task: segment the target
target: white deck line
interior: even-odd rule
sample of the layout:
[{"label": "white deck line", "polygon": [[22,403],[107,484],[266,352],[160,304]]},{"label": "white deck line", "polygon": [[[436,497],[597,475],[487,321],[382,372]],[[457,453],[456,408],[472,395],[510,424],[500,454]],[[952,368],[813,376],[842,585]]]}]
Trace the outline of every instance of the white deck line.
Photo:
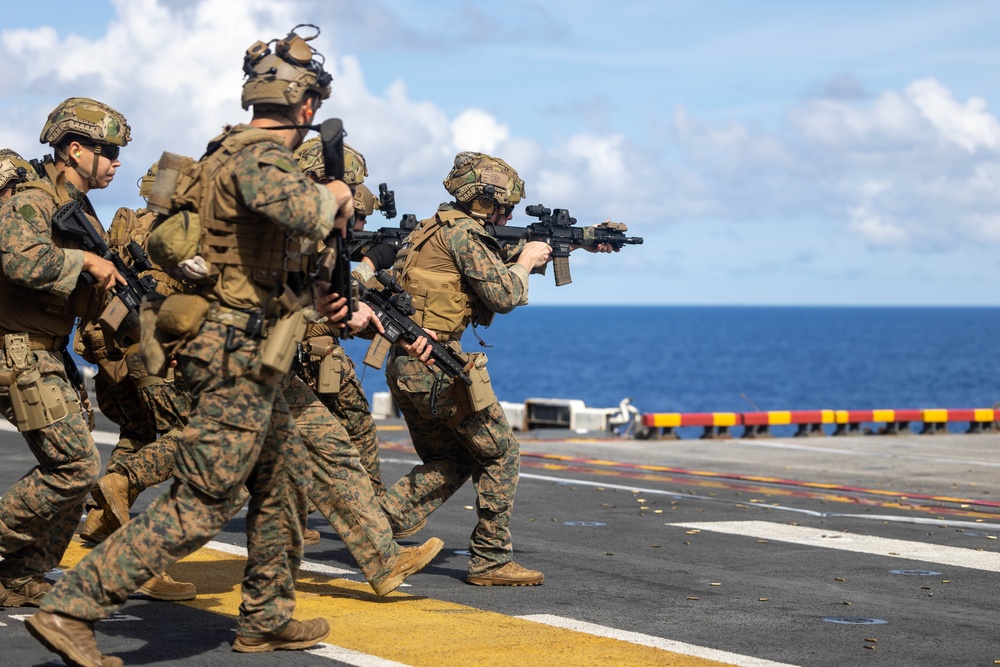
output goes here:
[{"label": "white deck line", "polygon": [[741,667],[794,667],[791,665],[699,646],[629,631],[625,631],[564,617],[544,614],[519,616],[517,618],[521,619],[601,637],[608,638],[667,651],[688,656],[711,660]]},{"label": "white deck line", "polygon": [[667,526],[728,534],[868,554],[992,572],[1000,572],[1000,553],[879,537],[846,532],[826,530],[764,521],[722,521],[718,522],[668,523]]}]

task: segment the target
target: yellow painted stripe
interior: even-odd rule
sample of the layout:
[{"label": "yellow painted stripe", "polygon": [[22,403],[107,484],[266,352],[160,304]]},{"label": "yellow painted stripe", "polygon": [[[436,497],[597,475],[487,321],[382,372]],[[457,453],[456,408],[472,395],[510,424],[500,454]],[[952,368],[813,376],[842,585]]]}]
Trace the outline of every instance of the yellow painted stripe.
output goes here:
[{"label": "yellow painted stripe", "polygon": [[656,427],[679,427],[681,424],[681,413],[659,413],[654,415],[653,426]]},{"label": "yellow painted stripe", "polygon": [[713,413],[713,424],[717,427],[729,427],[737,425],[737,415],[734,413]]},{"label": "yellow painted stripe", "polygon": [[845,424],[849,423],[849,412],[846,410],[835,410],[835,423],[840,424]]},{"label": "yellow painted stripe", "polygon": [[834,423],[835,418],[835,414],[833,410],[823,409],[825,410],[821,410],[821,415],[822,423],[827,424]]},{"label": "yellow painted stripe", "polygon": [[[296,582],[296,619],[325,617],[333,629],[327,643],[416,667],[444,667],[495,664],[500,656],[515,657],[517,664],[525,667],[574,666],[605,667],[610,664],[705,667],[729,664],[551,626],[447,602],[395,593],[379,599],[366,584],[304,572]],[[177,579],[195,583],[200,593],[196,600],[179,604],[234,618],[239,615],[240,587],[245,558],[204,548],[170,567],[169,573]],[[63,570],[73,566],[89,552],[75,539],[60,564]]]},{"label": "yellow painted stripe", "polygon": [[948,420],[948,409],[924,409],[922,412],[924,422],[937,423],[946,423]]},{"label": "yellow painted stripe", "polygon": [[895,422],[895,410],[889,409],[877,409],[873,411],[873,422]]},{"label": "yellow painted stripe", "polygon": [[790,411],[768,411],[768,423],[771,425],[786,425],[791,423],[791,415]]},{"label": "yellow painted stripe", "polygon": [[989,422],[994,421],[995,417],[995,411],[992,409],[974,409],[974,417],[976,422]]}]

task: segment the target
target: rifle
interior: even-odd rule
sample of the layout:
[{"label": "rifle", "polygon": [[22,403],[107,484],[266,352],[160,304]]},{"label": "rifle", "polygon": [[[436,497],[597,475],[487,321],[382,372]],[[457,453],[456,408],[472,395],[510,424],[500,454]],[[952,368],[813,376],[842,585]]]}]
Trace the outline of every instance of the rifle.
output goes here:
[{"label": "rifle", "polygon": [[376,245],[387,243],[391,245],[397,250],[401,248],[407,237],[417,224],[416,216],[412,214],[403,214],[398,227],[385,227],[372,231],[365,230],[357,231],[350,231],[348,235],[348,241],[350,245],[350,254],[353,261],[360,262],[363,254]]},{"label": "rifle", "polygon": [[377,280],[383,285],[383,289],[366,288],[361,292],[360,300],[370,306],[381,323],[384,329],[383,337],[391,343],[396,343],[401,338],[406,342],[411,343],[421,336],[426,337],[431,348],[431,356],[446,375],[459,379],[467,385],[472,386],[472,381],[464,371],[464,362],[453,351],[434,340],[410,318],[416,312],[412,304],[412,299],[391,276],[387,271],[381,270],[376,275]]},{"label": "rifle", "polygon": [[[119,343],[139,326],[139,310],[144,296],[155,292],[156,282],[152,276],[139,276],[139,272],[151,270],[153,267],[146,253],[139,244],[133,241],[128,244],[127,250],[133,262],[129,267],[119,255],[111,250],[87,218],[79,202],[72,201],[58,208],[52,217],[52,227],[61,233],[76,238],[86,250],[112,263],[127,283],[123,285],[114,284],[111,291],[126,311],[122,313],[117,304],[113,303],[101,314],[101,324],[114,332],[114,338]],[[94,284],[95,280],[90,274],[84,273],[80,275],[87,284]]]},{"label": "rifle", "polygon": [[[572,282],[569,265],[569,254],[572,246],[595,247],[600,244],[609,244],[617,250],[626,244],[635,245],[643,243],[643,237],[627,237],[624,233],[628,229],[624,223],[606,222],[582,228],[572,226],[577,222],[566,209],[550,209],[540,205],[528,205],[525,210],[526,214],[540,220],[523,228],[486,224],[487,230],[502,243],[515,243],[523,239],[527,241],[542,241],[552,246],[552,258],[555,276],[555,285],[561,286]],[[544,275],[545,266],[534,271]]]},{"label": "rifle", "polygon": [[[314,277],[318,280],[329,283],[331,291],[347,298],[351,313],[357,311],[357,298],[350,274],[350,253],[345,239],[340,230],[333,229],[325,241],[326,247],[317,260],[317,267]],[[320,124],[319,129],[323,153],[325,171],[328,177],[338,180],[344,180],[344,161],[343,140],[346,135],[341,119],[327,119]],[[350,337],[347,327],[339,330],[340,337]],[[353,225],[353,215],[347,226],[349,230]]]}]

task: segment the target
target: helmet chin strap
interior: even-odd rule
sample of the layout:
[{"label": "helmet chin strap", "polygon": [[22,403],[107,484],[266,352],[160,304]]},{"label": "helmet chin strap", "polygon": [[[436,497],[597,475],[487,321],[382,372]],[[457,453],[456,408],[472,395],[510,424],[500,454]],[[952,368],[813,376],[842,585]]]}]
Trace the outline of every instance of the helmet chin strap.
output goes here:
[{"label": "helmet chin strap", "polygon": [[98,188],[98,183],[96,178],[101,146],[95,146],[93,150],[94,154],[94,158],[91,171],[89,174],[82,169],[80,161],[78,157],[73,157],[61,151],[57,151],[57,156],[64,162],[72,166],[73,170],[88,184],[88,188],[93,189]]}]

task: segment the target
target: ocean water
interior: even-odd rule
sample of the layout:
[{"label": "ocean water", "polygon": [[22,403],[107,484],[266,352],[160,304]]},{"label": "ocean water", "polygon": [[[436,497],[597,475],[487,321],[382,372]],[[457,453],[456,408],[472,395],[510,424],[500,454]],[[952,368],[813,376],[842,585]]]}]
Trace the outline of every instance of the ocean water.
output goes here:
[{"label": "ocean water", "polygon": [[[494,387],[501,400],[521,402],[528,398],[582,399],[589,407],[612,407],[628,396],[641,413],[819,409],[926,408],[992,407],[1000,398],[1000,364],[997,347],[1000,342],[1000,308],[769,307],[592,307],[531,305],[497,317],[492,327],[478,331],[491,348],[481,348],[470,332],[462,339],[465,350],[485,350]],[[367,395],[386,390],[384,372],[360,366],[367,341],[347,341],[347,351],[357,363]]]}]

